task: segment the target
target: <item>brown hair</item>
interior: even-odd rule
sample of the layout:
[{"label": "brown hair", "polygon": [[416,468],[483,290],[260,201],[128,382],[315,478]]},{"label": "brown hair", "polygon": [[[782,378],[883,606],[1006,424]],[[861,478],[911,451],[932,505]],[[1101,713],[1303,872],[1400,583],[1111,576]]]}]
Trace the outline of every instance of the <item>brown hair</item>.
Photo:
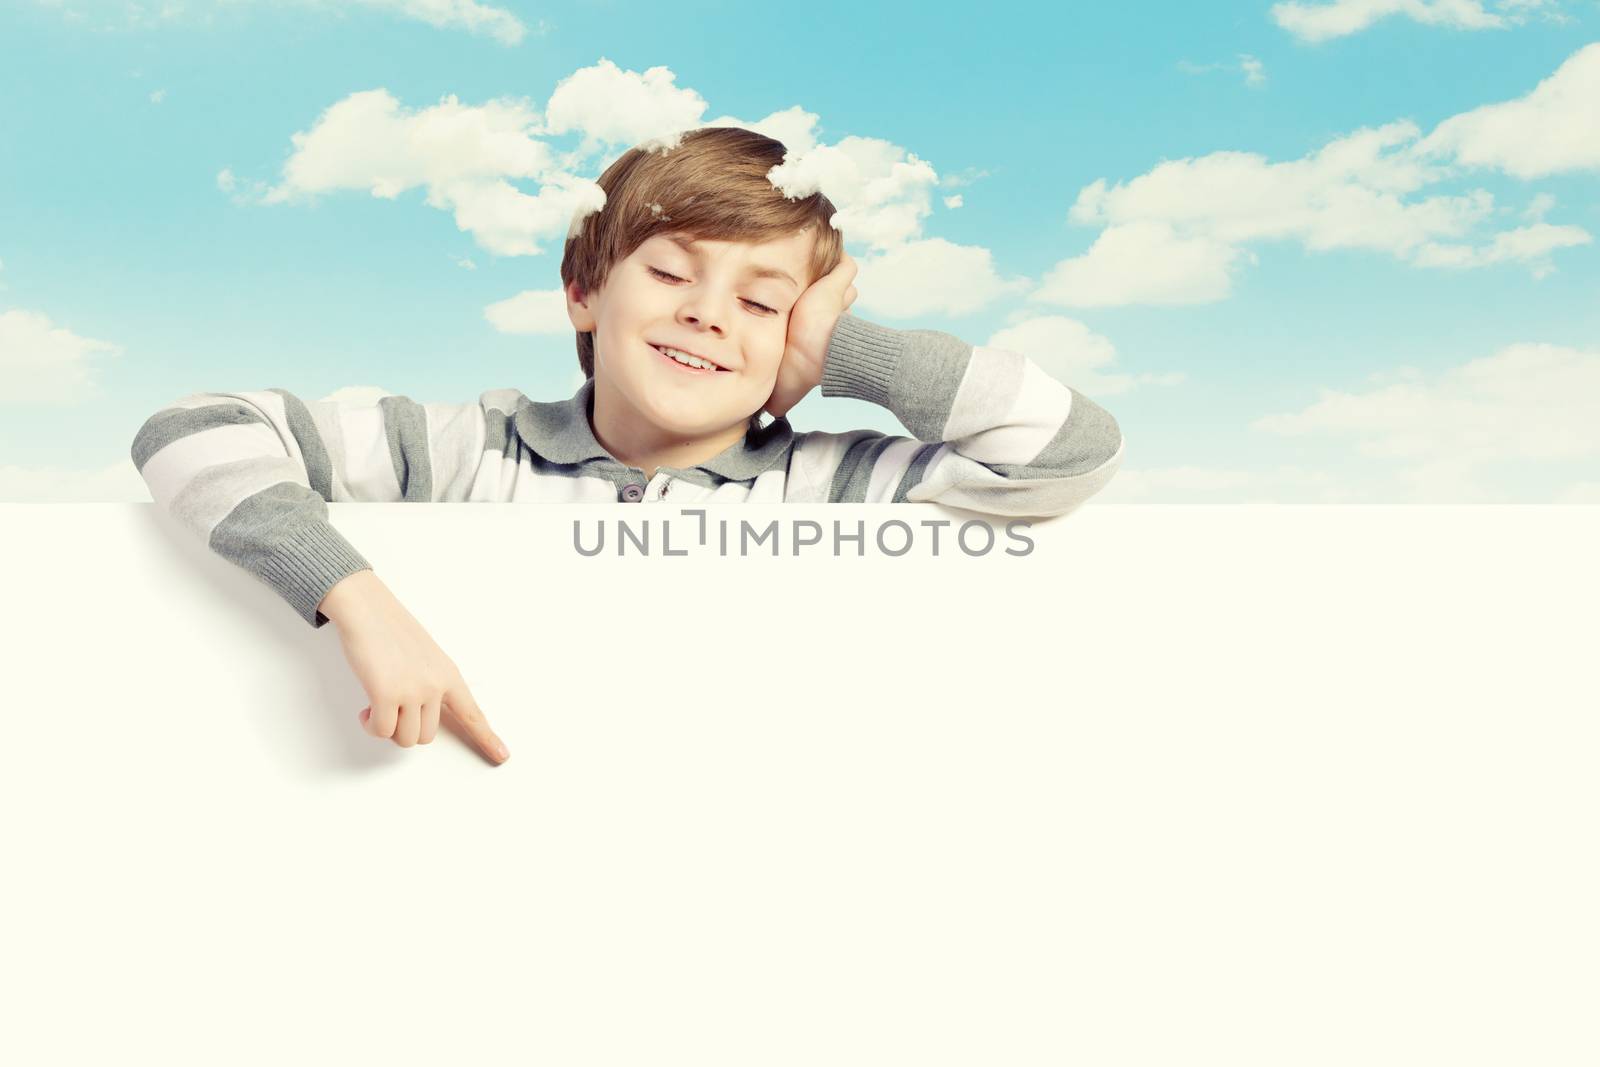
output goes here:
[{"label": "brown hair", "polygon": [[[843,251],[842,235],[831,224],[835,206],[819,192],[795,200],[788,197],[767,178],[770,170],[784,162],[786,148],[780,141],[740,127],[703,127],[683,133],[677,148],[635,147],[624,152],[596,180],[607,196],[604,207],[582,219],[566,242],[560,270],[564,292],[575,282],[583,294],[600,290],[614,265],[633,253],[649,237],[664,233],[685,234],[694,239],[760,243],[811,229],[815,236],[807,286],[839,265]],[[575,335],[579,366],[588,378],[594,375],[594,333],[582,330]],[[750,415],[751,429],[760,428],[761,411]]]}]

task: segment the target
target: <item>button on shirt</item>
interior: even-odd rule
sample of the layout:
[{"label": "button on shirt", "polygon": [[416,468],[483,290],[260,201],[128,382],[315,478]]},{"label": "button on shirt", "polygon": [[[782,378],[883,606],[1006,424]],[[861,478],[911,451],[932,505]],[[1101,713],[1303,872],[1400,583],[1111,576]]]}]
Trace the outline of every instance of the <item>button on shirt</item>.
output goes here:
[{"label": "button on shirt", "polygon": [[637,502],[641,500],[644,492],[644,487],[638,484],[634,484],[630,483],[623,488],[621,496],[623,501],[628,502]]}]

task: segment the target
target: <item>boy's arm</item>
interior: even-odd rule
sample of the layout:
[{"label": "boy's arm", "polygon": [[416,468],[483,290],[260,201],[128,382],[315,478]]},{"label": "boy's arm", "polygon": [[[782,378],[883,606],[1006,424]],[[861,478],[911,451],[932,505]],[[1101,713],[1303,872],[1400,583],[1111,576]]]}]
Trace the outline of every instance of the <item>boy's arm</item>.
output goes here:
[{"label": "boy's arm", "polygon": [[841,434],[813,432],[798,435],[794,459],[795,497],[828,502],[933,502],[995,515],[1050,516],[1071,512],[1107,484],[1123,460],[1123,438],[1117,420],[1086,396],[1053,378],[1030,359],[1005,349],[972,345],[951,334],[932,330],[897,330],[843,312],[829,342],[820,387],[822,395],[854,397],[890,408],[915,439],[862,430]]},{"label": "boy's arm", "polygon": [[197,393],[182,398],[146,419],[131,445],[131,457],[158,505],[215,552],[263,580],[315,629],[330,621],[319,608],[330,589],[351,574],[372,566],[330,523],[326,503],[331,501],[418,502],[466,500],[485,449],[486,425],[505,414],[485,403],[451,405],[419,404],[403,396],[386,396],[370,402],[305,401],[282,388],[228,393]]}]

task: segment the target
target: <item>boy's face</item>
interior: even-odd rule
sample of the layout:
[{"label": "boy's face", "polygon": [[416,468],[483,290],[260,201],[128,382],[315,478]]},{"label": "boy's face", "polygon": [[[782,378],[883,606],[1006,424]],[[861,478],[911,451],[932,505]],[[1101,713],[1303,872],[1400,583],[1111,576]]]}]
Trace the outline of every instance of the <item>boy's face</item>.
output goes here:
[{"label": "boy's face", "polygon": [[[595,332],[595,396],[605,395],[669,434],[687,437],[727,430],[762,409],[773,391],[785,346],[789,313],[806,287],[814,237],[806,231],[765,243],[690,241],[682,235],[655,234],[614,267],[600,291],[577,298],[575,285],[567,287],[567,307],[575,330]],[[725,370],[692,371],[658,352],[655,344],[675,347],[709,359]],[[763,267],[787,276],[761,276]]]}]

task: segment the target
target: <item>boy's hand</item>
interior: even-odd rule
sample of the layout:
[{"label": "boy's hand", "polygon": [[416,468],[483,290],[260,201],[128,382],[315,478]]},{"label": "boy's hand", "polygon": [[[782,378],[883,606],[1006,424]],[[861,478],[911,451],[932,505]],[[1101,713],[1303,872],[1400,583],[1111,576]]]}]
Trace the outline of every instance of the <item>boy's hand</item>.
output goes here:
[{"label": "boy's hand", "polygon": [[821,382],[825,356],[837,321],[857,296],[853,281],[858,269],[854,260],[845,252],[837,266],[806,289],[790,312],[785,349],[773,391],[763,409],[775,418],[783,416]]},{"label": "boy's hand", "polygon": [[358,714],[366,733],[376,738],[389,739],[404,748],[432,742],[443,712],[474,747],[496,765],[510,755],[489,725],[456,666],[398,599],[369,569],[343,579],[325,599],[323,611],[338,628],[346,658],[372,702]]}]

